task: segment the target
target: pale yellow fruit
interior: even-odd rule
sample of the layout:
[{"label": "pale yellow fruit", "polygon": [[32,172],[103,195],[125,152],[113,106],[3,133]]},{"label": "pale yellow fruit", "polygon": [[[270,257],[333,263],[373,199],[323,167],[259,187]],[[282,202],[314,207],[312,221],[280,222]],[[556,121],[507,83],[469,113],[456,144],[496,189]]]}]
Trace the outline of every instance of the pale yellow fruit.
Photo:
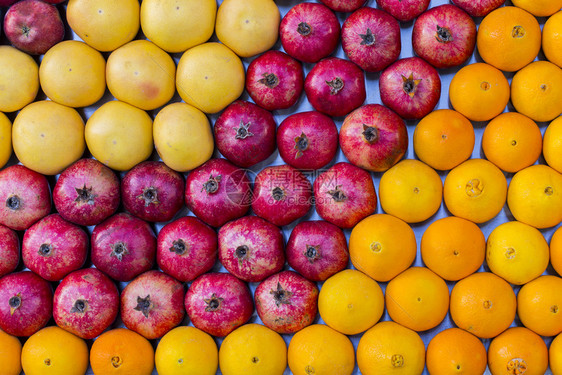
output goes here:
[{"label": "pale yellow fruit", "polygon": [[112,51],[135,38],[140,27],[140,5],[138,0],[69,0],[67,5],[66,14],[67,20],[69,25],[76,34],[85,42],[94,48],[103,52]]},{"label": "pale yellow fruit", "polygon": [[146,112],[129,104],[118,101],[110,101],[101,106],[91,115],[86,124],[85,136],[87,145],[93,156],[99,161],[111,168],[120,171],[127,171],[137,164],[147,159],[153,152],[152,129],[152,120]]},{"label": "pale yellow fruit", "polygon": [[17,111],[33,101],[37,95],[39,87],[39,69],[37,64],[31,56],[13,47],[12,46],[0,46],[0,111],[5,112],[10,112]]},{"label": "pale yellow fruit", "polygon": [[4,113],[0,112],[0,169],[7,163],[10,158],[12,154],[12,123]]},{"label": "pale yellow fruit", "polygon": [[213,34],[217,9],[217,4],[215,0],[143,0],[141,5],[140,14],[141,27],[146,37],[158,46],[168,52],[182,52],[192,47],[206,42]]},{"label": "pale yellow fruit", "polygon": [[245,73],[243,64],[239,57],[227,47],[219,43],[212,42],[199,45],[188,50],[181,56],[177,69],[176,84],[177,90],[183,100],[206,113],[218,113],[241,95],[244,89],[245,81]]},{"label": "pale yellow fruit", "polygon": [[68,40],[57,44],[47,51],[42,60],[39,69],[40,84],[44,92],[51,100],[70,107],[84,107],[92,105],[98,101],[104,94],[106,86],[105,75],[105,60],[99,52],[81,41]]},{"label": "pale yellow fruit", "polygon": [[153,129],[153,135],[155,147],[162,161],[169,167],[177,171],[182,172],[191,170],[199,166],[208,160],[212,155],[214,148],[214,143],[211,128],[209,121],[203,112],[188,104],[179,102],[170,104],[160,110],[154,120]]},{"label": "pale yellow fruit", "polygon": [[19,161],[25,166],[39,173],[47,175],[54,175],[59,173],[82,156],[85,150],[84,131],[84,122],[80,115],[75,109],[50,101],[45,100],[32,103],[22,109],[14,120],[12,132],[12,139],[14,151]]}]

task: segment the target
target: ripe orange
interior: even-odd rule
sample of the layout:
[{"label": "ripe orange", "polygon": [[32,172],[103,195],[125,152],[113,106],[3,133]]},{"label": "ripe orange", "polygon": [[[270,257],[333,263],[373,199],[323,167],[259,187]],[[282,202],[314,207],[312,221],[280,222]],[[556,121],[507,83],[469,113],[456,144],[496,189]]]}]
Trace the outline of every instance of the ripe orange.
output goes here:
[{"label": "ripe orange", "polygon": [[18,375],[22,372],[21,359],[22,345],[20,341],[17,337],[10,335],[1,330],[0,331],[0,362],[2,365],[2,373],[5,375]]},{"label": "ripe orange", "polygon": [[546,17],[551,15],[560,10],[562,6],[562,0],[512,0],[512,4],[527,11],[537,17]]},{"label": "ripe orange", "polygon": [[558,172],[562,173],[562,116],[559,116],[551,122],[546,129],[543,138],[543,155],[547,164]]},{"label": "ripe orange", "polygon": [[550,251],[550,261],[554,269],[558,274],[558,275],[562,275],[562,227],[559,227],[553,234],[550,240],[550,245],[549,243]]},{"label": "ripe orange", "polygon": [[562,68],[562,11],[558,11],[558,12],[549,17],[543,26],[542,37],[542,49],[547,59]]},{"label": "ripe orange", "polygon": [[525,284],[520,290],[517,296],[517,313],[523,325],[541,336],[554,336],[562,332],[562,278],[552,275],[543,275]]},{"label": "ripe orange", "polygon": [[433,375],[444,375],[459,374],[473,375],[484,374],[487,363],[487,354],[486,349],[481,340],[470,333],[458,328],[448,328],[438,333],[432,338],[427,347],[426,359],[428,372]]},{"label": "ripe orange", "polygon": [[524,327],[511,327],[491,341],[488,350],[488,365],[492,374],[497,375],[510,375],[515,374],[536,375],[544,375],[548,366],[548,350],[544,341],[539,335]]},{"label": "ripe orange", "polygon": [[562,373],[562,334],[558,334],[552,341],[549,348],[549,362],[550,368],[553,374],[557,375]]}]

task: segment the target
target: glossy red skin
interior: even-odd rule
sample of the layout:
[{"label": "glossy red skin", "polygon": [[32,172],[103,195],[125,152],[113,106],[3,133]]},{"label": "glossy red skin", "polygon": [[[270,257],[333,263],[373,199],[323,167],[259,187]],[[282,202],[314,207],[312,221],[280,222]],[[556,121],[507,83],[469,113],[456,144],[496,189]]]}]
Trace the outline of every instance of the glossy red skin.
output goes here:
[{"label": "glossy red skin", "polygon": [[[334,117],[344,116],[360,106],[366,100],[366,93],[364,73],[356,64],[350,61],[334,57],[330,57],[322,60],[315,65],[308,74],[305,79],[305,93],[311,105],[318,111]],[[332,93],[333,89],[328,83],[338,78],[343,82],[344,86],[336,93]]]},{"label": "glossy red skin", "polygon": [[[75,271],[65,277],[57,287],[54,294],[53,315],[56,325],[84,339],[92,339],[98,336],[114,322],[117,316],[119,308],[119,292],[112,280],[100,271],[94,268],[88,268]],[[85,302],[85,308],[82,312],[76,308],[77,301]]]},{"label": "glossy red skin", "polygon": [[[202,275],[193,282],[187,292],[185,298],[185,307],[188,315],[194,326],[216,337],[224,337],[250,319],[254,310],[252,295],[247,284],[229,273],[208,273]],[[220,301],[218,307],[211,307],[212,301]]]},{"label": "glossy red skin", "polygon": [[[296,5],[290,9],[280,22],[279,34],[282,46],[286,53],[302,62],[315,63],[331,54],[336,48],[338,44],[341,31],[340,24],[335,14],[327,7],[321,4],[316,3],[304,2]],[[307,35],[299,32],[299,26],[302,22],[310,27],[310,31]]]},{"label": "glossy red skin", "polygon": [[[398,162],[404,155],[408,146],[408,135],[405,123],[395,112],[379,104],[367,104],[357,109],[346,117],[340,130],[339,140],[341,149],[348,160],[353,164],[370,171],[379,172],[385,171]],[[378,138],[370,144],[364,135],[364,126],[377,128]]]},{"label": "glossy red skin", "polygon": [[[219,260],[228,272],[242,280],[249,282],[259,282],[282,269],[285,261],[283,236],[280,229],[266,220],[256,216],[246,216],[230,222],[221,227],[218,233],[219,249]],[[247,246],[248,250],[245,256],[237,257],[237,247]]]},{"label": "glossy red skin", "polygon": [[[342,48],[348,58],[364,70],[368,72],[376,72],[385,68],[393,62],[399,57],[401,50],[400,27],[399,22],[393,17],[387,13],[381,10],[369,7],[362,7],[350,15],[343,24],[342,29]],[[370,30],[374,39],[368,43],[365,42],[365,38],[360,35],[367,35],[368,30]]]},{"label": "glossy red skin", "polygon": [[[288,165],[268,166],[258,173],[254,181],[252,208],[256,215],[263,218],[277,226],[282,226],[287,225],[307,214],[312,205],[312,185],[302,172]],[[276,188],[282,190],[282,198],[278,200],[275,196]]]},{"label": "glossy red skin", "polygon": [[[249,64],[247,69],[245,86],[248,93],[255,103],[261,107],[270,111],[289,108],[296,103],[302,93],[304,85],[304,75],[301,63],[290,56],[280,51],[273,50],[269,50],[255,59]],[[275,83],[270,84],[265,80],[273,74],[276,78]]]},{"label": "glossy red skin", "polygon": [[[215,158],[208,161],[201,166],[191,171],[187,178],[185,194],[185,201],[188,208],[200,219],[207,224],[218,228],[227,222],[244,216],[249,210],[251,202],[251,192],[250,181],[245,170],[239,168],[222,158]],[[209,191],[205,188],[207,182],[213,179],[219,188],[215,192]],[[216,180],[221,176],[219,181]]]},{"label": "glossy red skin", "polygon": [[286,255],[288,264],[296,271],[309,280],[314,281],[323,281],[331,276],[347,267],[349,259],[348,247],[344,233],[338,226],[326,221],[303,221],[296,225],[291,232],[286,248]]},{"label": "glossy red skin", "polygon": [[37,222],[24,233],[22,244],[22,258],[25,266],[43,278],[49,281],[58,281],[73,271],[80,269],[85,263],[88,253],[88,235],[82,228],[65,220],[58,214],[52,214]]},{"label": "glossy red skin", "polygon": [[[4,225],[13,230],[24,230],[30,227],[35,222],[49,214],[51,210],[51,201],[49,184],[46,177],[21,165],[13,165],[0,171],[0,224]],[[15,208],[11,208],[8,204],[8,199],[13,200],[15,196],[19,198],[19,205]]]},{"label": "glossy red skin", "polygon": [[[277,131],[277,145],[279,150],[279,154],[286,163],[294,168],[306,170],[313,170],[321,168],[328,164],[336,155],[338,144],[338,130],[333,120],[328,116],[316,111],[309,111],[290,115],[282,121]],[[306,150],[299,149],[297,145],[303,134],[308,138]]]},{"label": "glossy red skin", "polygon": [[[110,276],[113,280],[125,282],[130,281],[138,275],[152,268],[154,264],[156,251],[156,237],[152,229],[148,223],[127,213],[118,213],[105,220],[94,228],[91,238],[91,255],[92,263],[100,270]],[[117,256],[113,255],[112,246],[119,243],[124,244],[128,252],[122,254],[122,258],[120,261]]]},{"label": "glossy red skin", "polygon": [[[476,42],[476,26],[471,16],[456,5],[446,4],[431,8],[418,17],[415,22],[412,33],[412,44],[415,54],[424,59],[437,68],[447,68],[460,65],[468,60],[472,54],[474,50]],[[446,42],[439,41],[436,30],[438,26],[449,30],[452,36],[452,41]]]},{"label": "glossy red skin", "polygon": [[17,267],[19,263],[20,257],[20,245],[18,236],[15,231],[12,230],[5,226],[0,225],[0,277],[1,277],[14,271]]},{"label": "glossy red skin", "polygon": [[[15,336],[26,337],[30,336],[45,326],[52,317],[53,297],[53,290],[51,284],[34,273],[30,271],[23,271],[6,275],[0,279],[0,328],[7,333]],[[18,295],[21,299],[21,305],[11,313],[11,308],[9,304],[10,299]]]},{"label": "glossy red skin", "polygon": [[[117,211],[120,203],[120,183],[118,177],[111,169],[94,159],[85,158],[79,160],[64,170],[60,175],[53,190],[53,202],[60,215],[65,219],[76,224],[84,226],[97,225]],[[92,189],[88,196],[81,200],[77,189],[85,189]]]},{"label": "glossy red skin", "polygon": [[[318,297],[319,291],[316,284],[295,272],[290,270],[280,272],[271,276],[259,284],[254,293],[255,304],[258,315],[265,326],[281,334],[292,334],[313,323],[318,311]],[[283,294],[288,297],[276,298],[276,293],[280,288]]]},{"label": "glossy red skin", "polygon": [[14,47],[30,54],[38,55],[43,54],[54,45],[63,40],[65,33],[64,25],[58,10],[54,5],[38,0],[24,0],[16,3],[11,6],[6,13],[4,19],[4,33]]},{"label": "glossy red skin", "polygon": [[366,0],[319,0],[334,11],[341,12],[352,12],[356,10],[365,4]]},{"label": "glossy red skin", "polygon": [[[169,331],[180,324],[185,316],[184,301],[184,287],[182,283],[170,276],[162,272],[155,270],[151,270],[140,275],[132,281],[123,289],[120,302],[121,318],[126,327],[140,334],[148,339],[156,339],[161,337]],[[148,316],[146,317],[143,311],[135,309],[139,304],[138,298],[145,298],[150,297],[149,301],[150,305],[146,312]]]},{"label": "glossy red skin", "polygon": [[[218,242],[217,233],[210,227],[205,224],[200,220],[192,216],[186,216],[175,220],[165,225],[158,234],[157,241],[157,252],[156,257],[158,265],[162,271],[183,282],[191,281],[200,275],[210,270],[214,265],[218,257]],[[181,254],[181,249],[178,244],[185,246],[185,252]]]},{"label": "glossy red skin", "polygon": [[406,22],[411,21],[427,10],[430,0],[375,0],[378,6],[398,20],[402,22]]},{"label": "glossy red skin", "polygon": [[[423,59],[416,57],[411,57],[399,60],[383,71],[379,79],[379,87],[382,103],[394,111],[400,116],[405,119],[420,119],[432,111],[437,104],[439,100],[441,92],[441,81],[437,70]],[[420,80],[419,84],[415,85],[413,98],[404,90],[404,77],[408,79],[411,75],[414,80]]]},{"label": "glossy red skin", "polygon": [[451,2],[462,9],[466,12],[473,17],[481,17],[485,16],[493,10],[499,7],[505,3],[505,0],[451,0]]},{"label": "glossy red skin", "polygon": [[[163,222],[171,220],[182,207],[183,203],[184,181],[181,175],[177,172],[166,166],[163,162],[157,161],[145,161],[137,165],[127,172],[122,181],[121,186],[121,191],[122,201],[125,209],[134,215],[146,221],[155,222]],[[154,199],[148,196],[151,193],[156,195]]]},{"label": "glossy red skin", "polygon": [[[341,228],[351,228],[364,218],[374,213],[376,209],[377,199],[374,185],[370,174],[363,169],[346,162],[340,162],[318,176],[314,182],[314,192],[316,200],[316,210],[321,218]],[[339,201],[330,193],[337,189],[342,192],[345,197],[343,200]]]},{"label": "glossy red skin", "polygon": [[[232,163],[242,167],[250,167],[265,160],[272,155],[276,148],[275,141],[276,124],[273,115],[269,112],[253,103],[241,100],[236,100],[225,109],[218,117],[213,127],[216,145],[221,154]],[[237,130],[241,126],[241,122],[245,125],[249,124],[248,130],[253,134],[243,139],[236,138]]]}]

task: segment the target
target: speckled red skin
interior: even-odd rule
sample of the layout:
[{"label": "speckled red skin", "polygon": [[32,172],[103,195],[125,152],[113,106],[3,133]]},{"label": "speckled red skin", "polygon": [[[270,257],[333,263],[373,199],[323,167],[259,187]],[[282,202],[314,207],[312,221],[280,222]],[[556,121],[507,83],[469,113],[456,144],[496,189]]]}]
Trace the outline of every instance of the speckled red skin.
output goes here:
[{"label": "speckled red skin", "polygon": [[51,203],[50,190],[47,178],[39,173],[33,171],[22,165],[13,165],[0,171],[0,224],[4,225],[14,230],[24,230],[30,227],[35,222],[49,214],[51,210]]},{"label": "speckled red skin", "polygon": [[316,200],[316,210],[320,217],[329,222],[341,228],[351,228],[364,218],[374,213],[376,209],[377,202],[377,198],[373,181],[370,174],[363,169],[346,162],[341,162],[336,164],[318,176],[314,182],[314,192]]},{"label": "speckled red skin", "polygon": [[[221,227],[218,234],[219,246],[219,260],[227,271],[242,280],[249,282],[259,282],[282,269],[285,261],[283,235],[280,229],[266,220],[256,216],[246,216],[230,222]],[[243,246],[247,247],[245,254]]]},{"label": "speckled red skin", "polygon": [[[15,336],[26,337],[30,336],[45,326],[52,317],[53,297],[53,290],[51,284],[34,273],[30,271],[23,271],[6,275],[0,279],[0,328],[7,333]],[[17,297],[21,299],[20,307],[15,307],[11,314],[10,300]]]},{"label": "speckled red skin", "polygon": [[352,12],[356,10],[365,4],[366,0],[319,0],[334,11],[341,12]]},{"label": "speckled red skin", "polygon": [[451,0],[451,2],[465,11],[470,15],[474,17],[482,17],[486,15],[495,9],[499,7],[505,3],[505,0]]},{"label": "speckled red skin", "polygon": [[[148,223],[127,213],[118,213],[105,220],[94,228],[91,239],[91,255],[92,263],[100,270],[115,280],[125,282],[130,281],[138,275],[152,268],[154,264],[156,251],[156,236]],[[122,253],[121,261],[111,247],[117,244],[120,248],[119,244],[124,244],[128,251]]]},{"label": "speckled red skin", "polygon": [[[448,68],[460,65],[467,61],[473,53],[476,42],[476,26],[474,21],[470,15],[457,6],[450,4],[446,4],[429,9],[416,19],[412,33],[412,44],[415,54],[424,59],[437,68]],[[436,29],[440,27],[448,30],[452,36],[452,41],[444,42],[438,36]]]},{"label": "speckled red skin", "polygon": [[427,10],[430,0],[376,0],[377,5],[386,12],[390,13],[393,17],[402,22],[406,22],[411,21],[422,13]]},{"label": "speckled red skin", "polygon": [[344,233],[338,226],[326,221],[305,221],[296,225],[291,232],[286,248],[286,255],[288,263],[293,269],[306,278],[312,281],[323,281],[331,276],[347,267],[349,259],[348,247]]},{"label": "speckled red skin", "polygon": [[[342,48],[350,60],[354,62],[367,72],[376,72],[385,68],[393,62],[399,57],[401,49],[400,28],[399,22],[393,17],[384,11],[369,7],[362,7],[350,15],[343,24],[342,29]],[[368,30],[372,33],[372,39],[367,38]]]},{"label": "speckled red skin", "polygon": [[15,231],[12,230],[5,226],[0,225],[0,277],[1,277],[14,271],[17,267],[19,263],[20,257],[20,245],[18,236]]},{"label": "speckled red skin", "polygon": [[54,294],[53,315],[55,322],[58,326],[84,339],[91,339],[98,336],[114,322],[117,316],[119,308],[119,292],[112,280],[100,271],[94,268],[88,268],[75,271],[65,277],[57,287]]},{"label": "speckled red skin", "polygon": [[278,226],[284,226],[306,215],[312,206],[312,185],[302,172],[288,165],[268,166],[258,173],[254,181],[252,208],[256,215]]},{"label": "speckled red skin", "polygon": [[208,273],[202,275],[193,282],[187,292],[185,298],[185,307],[188,315],[194,326],[216,337],[223,337],[227,335],[235,329],[248,321],[252,316],[254,308],[251,292],[247,284],[229,273]]},{"label": "speckled red skin", "polygon": [[[379,89],[382,102],[404,119],[420,119],[432,111],[437,104],[439,100],[441,92],[441,81],[437,70],[431,65],[424,60],[418,57],[412,57],[399,60],[383,71],[379,79]],[[407,81],[406,85],[415,85],[411,97],[403,78],[409,79],[412,76],[412,80]],[[414,82],[419,79],[417,86]]]},{"label": "speckled red skin", "polygon": [[191,281],[200,275],[210,270],[214,265],[218,257],[218,241],[217,234],[212,228],[205,224],[200,220],[192,216],[186,216],[175,220],[165,225],[160,231],[157,238],[157,253],[156,257],[158,265],[162,271],[183,282]]},{"label": "speckled red skin", "polygon": [[155,222],[165,222],[171,220],[182,207],[183,203],[184,181],[181,175],[167,166],[163,162],[157,161],[146,161],[137,165],[126,173],[121,184],[121,191],[122,201],[125,209],[134,215],[146,221]]},{"label": "speckled red skin", "polygon": [[[366,98],[364,71],[351,61],[335,57],[331,57],[322,60],[315,65],[308,74],[305,79],[305,93],[311,105],[317,110],[330,116],[337,117],[346,115],[363,104]],[[343,87],[338,91],[333,89],[329,83],[337,80],[343,81]]]},{"label": "speckled red skin", "polygon": [[[336,155],[338,144],[338,130],[333,120],[328,116],[316,111],[308,111],[290,115],[283,120],[280,125],[277,132],[277,143],[280,155],[285,162],[294,168],[306,170],[313,170],[321,168],[328,164]],[[303,147],[303,140],[307,144]]]},{"label": "speckled red skin", "polygon": [[24,233],[22,244],[22,258],[25,266],[43,278],[49,281],[58,281],[73,271],[80,269],[85,263],[88,253],[88,235],[82,228],[65,220],[58,214],[52,214],[37,222]]},{"label": "speckled red skin", "polygon": [[[126,327],[140,334],[148,339],[156,339],[161,337],[173,328],[179,325],[182,321],[185,315],[184,302],[184,287],[182,283],[170,276],[160,271],[152,270],[140,275],[128,284],[122,291],[120,307],[122,320]],[[139,299],[146,299],[149,295],[148,306],[147,310],[138,309],[134,309],[139,307]]]},{"label": "speckled red skin", "polygon": [[62,172],[59,177],[53,190],[53,201],[56,209],[63,218],[76,224],[86,226],[96,225],[115,213],[120,203],[120,183],[118,177],[111,169],[94,159],[85,158],[77,161]]},{"label": "speckled red skin", "polygon": [[270,111],[289,108],[297,102],[303,90],[304,82],[304,75],[301,63],[290,56],[280,51],[270,50],[261,55],[255,59],[249,64],[247,69],[245,86],[248,93],[255,103],[265,109]]},{"label": "speckled red skin", "polygon": [[[367,104],[350,113],[345,119],[340,130],[339,139],[340,146],[347,159],[353,164],[370,171],[379,172],[385,171],[398,162],[404,155],[408,146],[408,135],[405,123],[395,112],[379,104]],[[377,135],[375,139],[369,142],[365,134],[366,128],[375,128]]]},{"label": "speckled red skin", "polygon": [[[188,208],[202,221],[214,227],[220,227],[229,221],[242,217],[248,212],[251,202],[251,192],[250,181],[245,171],[222,158],[215,158],[208,161],[201,166],[191,171],[187,178],[185,194],[185,201]],[[216,186],[218,190],[211,189],[212,186]],[[211,185],[206,184],[211,181]]]},{"label": "speckled red skin", "polygon": [[[253,103],[241,100],[236,100],[227,107],[218,117],[213,127],[216,145],[221,154],[231,162],[241,167],[250,167],[265,160],[271,156],[276,149],[275,140],[276,124],[273,115],[268,111],[260,107]],[[246,126],[249,133],[245,138],[237,138],[237,133],[242,124]]]},{"label": "speckled red skin", "polygon": [[288,270],[272,275],[258,285],[254,293],[255,304],[258,315],[265,326],[281,334],[292,334],[313,323],[318,311],[317,303],[319,291],[316,284],[295,272]]}]

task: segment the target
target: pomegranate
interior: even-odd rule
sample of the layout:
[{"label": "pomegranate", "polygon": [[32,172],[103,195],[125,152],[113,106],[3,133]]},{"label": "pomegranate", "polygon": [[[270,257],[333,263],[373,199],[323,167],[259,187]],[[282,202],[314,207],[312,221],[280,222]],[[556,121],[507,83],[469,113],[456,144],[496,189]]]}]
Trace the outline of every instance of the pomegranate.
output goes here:
[{"label": "pomegranate", "polygon": [[309,211],[312,205],[312,186],[303,173],[292,167],[287,165],[281,165],[268,167],[259,172],[254,180],[254,184],[252,208],[256,215],[265,219],[278,226],[286,225],[303,216]]},{"label": "pomegranate", "polygon": [[118,177],[112,170],[96,160],[85,158],[77,161],[62,172],[59,177],[53,190],[53,199],[55,207],[60,215],[65,219],[76,224],[86,226],[97,225],[117,211],[120,201],[120,185]]},{"label": "pomegranate", "polygon": [[254,296],[257,313],[265,326],[281,334],[292,334],[313,323],[318,311],[317,305],[319,290],[315,283],[292,271],[283,271],[269,277],[258,285],[255,291]]},{"label": "pomegranate", "polygon": [[19,263],[20,257],[20,247],[19,238],[16,232],[0,224],[0,277],[15,271]]},{"label": "pomegranate", "polygon": [[505,3],[505,0],[451,0],[451,2],[462,9],[466,12],[473,17],[484,17],[493,10],[499,7]]},{"label": "pomegranate", "polygon": [[157,241],[157,251],[156,255],[157,263],[162,271],[183,282],[191,281],[200,275],[210,270],[214,265],[218,257],[218,241],[216,232],[197,218],[191,216],[187,216],[175,220],[165,225],[158,234]]},{"label": "pomegranate", "polygon": [[58,326],[84,339],[91,339],[98,336],[114,322],[117,316],[119,307],[119,292],[114,282],[102,272],[94,268],[87,268],[75,271],[66,276],[57,287],[54,294],[53,315],[55,322]]},{"label": "pomegranate", "polygon": [[282,269],[285,261],[283,235],[280,229],[264,219],[254,216],[246,216],[230,222],[221,227],[218,233],[219,253],[219,260],[227,271],[242,280],[249,282],[259,282]]},{"label": "pomegranate", "polygon": [[238,168],[223,158],[216,158],[208,161],[201,166],[195,169],[188,175],[185,193],[185,201],[188,208],[201,220],[214,227],[220,227],[229,221],[243,216],[248,212],[251,202],[251,192],[250,181],[245,170]]},{"label": "pomegranate", "polygon": [[376,0],[377,5],[382,9],[387,12],[391,15],[398,20],[402,22],[407,22],[411,21],[427,10],[431,0]]},{"label": "pomegranate", "polygon": [[146,161],[137,165],[127,172],[121,184],[121,192],[123,204],[126,210],[138,217],[146,221],[157,222],[163,222],[171,220],[182,207],[183,203],[184,182],[181,175],[167,166],[163,162],[157,161]]},{"label": "pomegranate", "polygon": [[347,267],[349,259],[348,247],[344,233],[338,226],[326,221],[304,221],[296,225],[291,232],[286,248],[286,255],[288,263],[292,268],[303,276],[312,281],[323,281],[331,276]]},{"label": "pomegranate", "polygon": [[185,308],[190,319],[194,326],[214,336],[223,337],[227,335],[235,329],[248,321],[252,315],[254,308],[251,292],[246,283],[245,283],[229,273],[208,273],[200,276],[192,283],[185,296]]},{"label": "pomegranate", "polygon": [[126,327],[140,334],[149,340],[159,338],[181,323],[185,315],[184,304],[184,286],[174,278],[162,272],[155,270],[150,270],[138,276],[123,289],[120,303],[122,320]]},{"label": "pomegranate", "polygon": [[30,227],[33,223],[49,214],[51,210],[51,201],[49,184],[47,178],[43,175],[29,169],[22,165],[13,165],[0,171],[0,202],[4,202],[0,207],[0,224],[4,225],[14,230],[24,230]]},{"label": "pomegranate", "polygon": [[365,4],[366,0],[319,0],[334,11],[341,12],[352,12],[356,10]]},{"label": "pomegranate", "polygon": [[280,125],[277,132],[277,144],[280,156],[289,165],[295,168],[306,170],[313,170],[321,168],[328,164],[336,155],[338,144],[338,130],[333,120],[328,116],[316,111],[309,111],[290,115],[283,120]]},{"label": "pomegranate", "polygon": [[379,104],[367,104],[350,113],[344,120],[340,131],[339,140],[342,151],[349,161],[355,165],[368,170],[378,172],[385,171],[398,162],[404,155],[408,146],[408,135],[405,123],[395,112]]},{"label": "pomegranate", "polygon": [[71,272],[77,270],[83,266],[86,260],[88,253],[88,234],[80,227],[65,220],[58,214],[52,214],[37,222],[24,233],[22,244],[22,258],[25,266],[43,278],[50,281],[58,281]]},{"label": "pomegranate", "polygon": [[126,282],[131,280],[140,274],[152,268],[154,264],[156,249],[156,238],[152,229],[148,223],[127,213],[118,213],[105,220],[94,228],[91,240],[92,244],[91,255],[92,263],[100,270],[115,280]]},{"label": "pomegranate", "polygon": [[9,274],[0,279],[0,328],[8,334],[16,336],[30,336],[45,326],[52,316],[53,298],[53,292],[51,284],[34,273],[30,271],[22,271]]}]

